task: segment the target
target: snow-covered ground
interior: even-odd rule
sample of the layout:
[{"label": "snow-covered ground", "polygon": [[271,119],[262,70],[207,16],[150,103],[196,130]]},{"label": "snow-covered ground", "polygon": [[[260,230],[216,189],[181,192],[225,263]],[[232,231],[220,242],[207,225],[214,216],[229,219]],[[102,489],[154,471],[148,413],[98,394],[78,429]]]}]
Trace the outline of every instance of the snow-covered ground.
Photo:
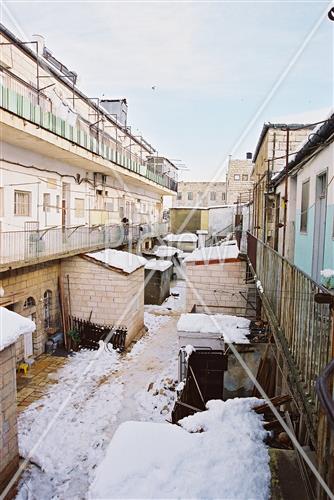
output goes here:
[{"label": "snow-covered ground", "polygon": [[179,315],[183,312],[185,284],[180,281],[172,291],[175,295],[171,295],[162,306],[146,306],[145,321],[148,331],[134,346],[129,353],[121,355],[113,351],[109,352],[102,346],[98,352],[83,351],[70,358],[64,368],[58,371],[55,378],[58,383],[51,386],[46,396],[33,404],[20,415],[18,424],[20,452],[22,456],[31,460],[37,466],[31,465],[22,476],[18,497],[21,499],[86,498],[88,488],[94,477],[95,468],[103,459],[107,447],[115,431],[120,424],[128,420],[136,420],[160,422],[167,420],[175,398],[177,366],[177,341],[176,326]]},{"label": "snow-covered ground", "polygon": [[160,499],[249,499],[266,500],[269,495],[270,472],[269,467],[269,454],[263,442],[267,432],[263,429],[262,416],[255,413],[251,408],[259,404],[259,400],[255,398],[235,399],[224,402],[219,400],[208,402],[208,410],[183,419],[179,422],[181,427],[165,423],[127,422],[120,426],[107,450],[105,458],[96,470],[96,476],[89,492],[89,497],[93,499],[119,498]]}]

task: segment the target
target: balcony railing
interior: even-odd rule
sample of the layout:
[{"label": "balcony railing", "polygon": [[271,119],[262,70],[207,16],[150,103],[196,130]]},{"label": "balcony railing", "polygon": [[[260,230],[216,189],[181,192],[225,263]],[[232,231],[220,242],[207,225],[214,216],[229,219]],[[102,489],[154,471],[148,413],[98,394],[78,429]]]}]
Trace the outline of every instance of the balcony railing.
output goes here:
[{"label": "balcony railing", "polygon": [[100,128],[86,120],[80,115],[73,113],[73,118],[76,126],[71,125],[68,120],[60,118],[53,109],[52,101],[41,92],[37,93],[35,89],[24,82],[18,80],[11,75],[3,73],[0,88],[0,106],[14,114],[43,128],[87,150],[100,156],[104,159],[117,164],[141,176],[173,191],[177,191],[177,183],[175,179],[166,174],[161,175],[156,172],[136,153],[130,151],[122,146],[120,142],[116,140]]},{"label": "balcony railing", "polygon": [[79,226],[63,228],[54,228],[37,230],[4,232],[0,233],[0,266],[5,267],[10,267],[18,264],[29,263],[34,263],[43,260],[65,256],[66,254],[83,253],[94,249],[105,248],[117,248],[125,245],[129,245],[147,237],[157,237],[165,235],[168,231],[168,227],[167,223],[153,223],[155,224],[135,225],[125,226],[121,224],[117,224],[106,226]]},{"label": "balcony railing", "polygon": [[311,408],[314,428],[316,428],[319,411],[319,402],[316,391],[316,381],[332,358],[333,339],[333,321],[332,298],[328,290],[315,282],[308,276],[274,250],[248,232],[248,243],[247,254],[258,279],[261,283],[264,295],[284,336],[287,345],[297,370],[304,393]]}]

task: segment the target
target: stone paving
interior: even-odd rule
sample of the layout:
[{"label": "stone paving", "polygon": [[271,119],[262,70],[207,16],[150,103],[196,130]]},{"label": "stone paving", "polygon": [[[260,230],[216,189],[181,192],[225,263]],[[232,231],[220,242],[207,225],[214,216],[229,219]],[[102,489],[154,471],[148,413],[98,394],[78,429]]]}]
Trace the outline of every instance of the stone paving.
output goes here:
[{"label": "stone paving", "polygon": [[54,356],[46,354],[41,354],[36,360],[25,376],[22,372],[17,374],[17,408],[18,412],[22,411],[33,402],[41,398],[45,393],[50,384],[57,383],[53,379],[49,377],[49,374],[54,373],[66,363],[67,358],[62,356]]}]

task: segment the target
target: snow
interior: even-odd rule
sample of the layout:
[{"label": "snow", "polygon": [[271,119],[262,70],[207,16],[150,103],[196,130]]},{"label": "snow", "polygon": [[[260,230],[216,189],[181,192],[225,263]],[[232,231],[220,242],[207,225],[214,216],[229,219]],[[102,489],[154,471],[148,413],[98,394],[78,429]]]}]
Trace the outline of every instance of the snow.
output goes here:
[{"label": "snow", "polygon": [[[185,302],[185,289],[184,282],[180,282],[172,289],[180,293],[180,297],[169,297],[163,306],[146,306],[144,320],[148,331],[133,347],[130,352],[120,355],[114,351],[110,353],[102,348],[99,352],[82,351],[69,358],[65,366],[51,377],[55,383],[50,386],[45,397],[32,404],[20,415],[18,424],[20,453],[41,467],[30,466],[24,473],[20,482],[18,500],[34,500],[38,497],[47,500],[65,498],[85,499],[97,465],[103,460],[108,445],[118,426],[129,419],[162,422],[168,419],[176,397],[178,352],[176,326],[177,320]],[[171,311],[167,304],[176,308]]]},{"label": "snow", "polygon": [[327,279],[333,277],[334,277],[334,270],[332,269],[324,269],[320,272],[321,276],[322,276]]},{"label": "snow", "polygon": [[0,351],[4,350],[8,346],[16,342],[20,335],[32,333],[36,329],[36,325],[33,321],[3,307],[0,307]]},{"label": "snow", "polygon": [[204,334],[221,334],[225,342],[232,343],[249,343],[249,339],[245,336],[249,333],[250,320],[243,317],[219,314],[209,315],[201,313],[187,313],[182,314],[177,324],[177,328],[178,332],[196,332]]},{"label": "snow", "polygon": [[185,346],[184,350],[186,354],[186,361],[188,361],[191,354],[196,351],[195,347],[189,344]]},{"label": "snow", "polygon": [[197,242],[198,238],[196,234],[191,233],[187,233],[175,234],[171,233],[162,238],[166,241],[179,242],[184,242],[182,243],[189,242]]},{"label": "snow", "polygon": [[154,254],[158,257],[172,257],[176,255],[180,258],[184,255],[183,251],[171,246],[161,245],[156,249],[154,250]]},{"label": "snow", "polygon": [[[110,439],[109,429],[121,407],[122,385],[116,382],[110,385],[110,378],[119,366],[121,356],[114,351],[105,351],[103,341],[98,352],[85,351],[77,352],[58,373],[55,379],[57,383],[52,385],[45,397],[32,404],[18,417],[19,447],[21,456],[28,457],[43,470],[33,469],[30,477],[24,478],[27,488],[33,491],[40,498],[48,499],[57,494],[59,498],[83,497],[93,477],[93,471],[104,455],[104,448]],[[67,404],[62,411],[62,406],[68,398]],[[59,419],[54,418],[60,410]]]},{"label": "snow", "polygon": [[268,451],[263,441],[267,434],[262,425],[262,417],[251,410],[260,402],[255,398],[236,398],[224,402],[219,400],[207,402],[207,410],[181,420],[180,426],[163,423],[136,422],[130,421],[122,424],[116,432],[107,450],[105,458],[97,468],[95,479],[89,491],[89,499],[111,498],[131,498],[154,499],[168,498],[215,499],[239,499],[254,498],[261,500],[269,498],[269,490],[270,476]]},{"label": "snow", "polygon": [[200,248],[195,250],[189,255],[184,259],[184,262],[189,262],[202,261],[207,262],[212,260],[216,260],[223,261],[226,259],[237,259],[239,255],[239,251],[236,241],[231,241],[233,242],[228,242],[219,246],[213,246]]},{"label": "snow", "polygon": [[87,253],[86,255],[96,260],[104,263],[110,266],[123,271],[128,274],[133,272],[147,263],[147,261],[144,257],[140,256],[127,252],[117,250],[113,249],[107,249],[92,253]]},{"label": "snow", "polygon": [[171,261],[165,260],[150,259],[151,260],[148,260],[146,266],[145,264],[145,269],[153,270],[162,272],[168,269],[173,265]]},{"label": "snow", "polygon": [[262,294],[264,291],[262,284],[260,280],[256,280],[256,287]]}]

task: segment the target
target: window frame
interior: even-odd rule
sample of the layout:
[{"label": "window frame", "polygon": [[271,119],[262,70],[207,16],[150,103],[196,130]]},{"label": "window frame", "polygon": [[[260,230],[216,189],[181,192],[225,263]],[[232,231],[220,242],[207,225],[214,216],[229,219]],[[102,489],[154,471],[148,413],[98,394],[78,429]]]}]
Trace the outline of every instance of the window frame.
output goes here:
[{"label": "window frame", "polygon": [[[31,217],[31,205],[32,193],[31,191],[19,190],[14,190],[14,216],[19,217]],[[15,198],[19,195],[26,195],[28,199],[28,203],[23,203],[18,200]],[[17,213],[18,206],[19,207],[23,207],[27,208],[27,211],[23,213]]]},{"label": "window frame", "polygon": [[[310,177],[303,182],[302,183],[301,190],[300,211],[300,233],[305,234],[307,234],[308,230],[308,212],[309,208],[310,190]],[[306,209],[305,206],[305,199],[303,202],[304,190],[306,187],[307,185],[307,200]]]}]

